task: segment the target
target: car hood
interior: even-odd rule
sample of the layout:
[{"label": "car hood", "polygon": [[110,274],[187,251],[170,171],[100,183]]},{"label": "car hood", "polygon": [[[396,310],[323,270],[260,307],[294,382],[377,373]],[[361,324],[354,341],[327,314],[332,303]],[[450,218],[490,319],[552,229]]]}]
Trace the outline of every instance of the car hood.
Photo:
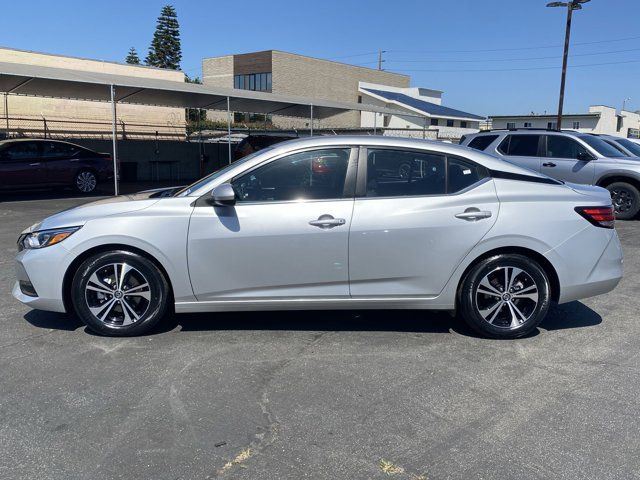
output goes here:
[{"label": "car hood", "polygon": [[153,192],[142,192],[136,194],[119,196],[107,198],[85,204],[59,212],[28,228],[22,233],[27,233],[33,231],[84,225],[87,221],[99,218],[121,214],[144,209],[149,207],[159,201],[159,198],[150,198]]},{"label": "car hood", "polygon": [[612,161],[619,165],[624,165],[636,167],[640,167],[640,158],[636,157],[618,157],[616,158],[612,158],[608,159],[608,161]]}]

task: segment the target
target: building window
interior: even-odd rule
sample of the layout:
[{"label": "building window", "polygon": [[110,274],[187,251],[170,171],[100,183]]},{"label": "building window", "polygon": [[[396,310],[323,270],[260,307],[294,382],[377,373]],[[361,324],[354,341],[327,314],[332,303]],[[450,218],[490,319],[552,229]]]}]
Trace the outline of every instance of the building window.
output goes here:
[{"label": "building window", "polygon": [[550,130],[557,130],[557,122],[548,122],[547,125],[547,129]]},{"label": "building window", "polygon": [[271,71],[266,73],[259,73],[243,75],[234,75],[234,88],[240,89],[271,92],[272,86],[272,75]]},{"label": "building window", "polygon": [[524,122],[524,128],[532,128],[532,123],[530,122]]},{"label": "building window", "polygon": [[574,121],[572,125],[572,128],[576,130],[580,129],[580,122],[578,121]]},{"label": "building window", "polygon": [[451,119],[447,120],[446,126],[449,127],[453,127],[454,125],[454,120],[449,120]]},{"label": "building window", "polygon": [[516,123],[514,122],[507,122],[507,129],[515,129],[516,127]]},{"label": "building window", "polygon": [[357,103],[361,104],[362,102],[362,95],[358,95],[357,102]]},{"label": "building window", "polygon": [[467,121],[461,121],[460,123],[460,127],[463,128],[467,128]]},{"label": "building window", "polygon": [[438,126],[439,122],[437,118],[431,118],[430,124],[432,125],[430,126]]}]

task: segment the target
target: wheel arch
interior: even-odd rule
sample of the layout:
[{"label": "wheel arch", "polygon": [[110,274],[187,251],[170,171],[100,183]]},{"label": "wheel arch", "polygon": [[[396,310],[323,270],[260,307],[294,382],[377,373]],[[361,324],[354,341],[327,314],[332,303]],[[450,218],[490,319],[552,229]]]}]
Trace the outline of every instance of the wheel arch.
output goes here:
[{"label": "wheel arch", "polygon": [[490,250],[483,253],[473,260],[466,268],[461,276],[457,286],[456,295],[456,305],[458,305],[460,300],[460,292],[463,284],[471,269],[480,262],[488,258],[501,254],[518,254],[529,257],[536,261],[542,267],[550,282],[552,301],[557,302],[560,297],[560,281],[556,269],[550,261],[545,256],[534,250],[524,247],[514,247],[501,247]]},{"label": "wheel arch", "polygon": [[628,175],[622,174],[612,174],[601,177],[596,183],[596,185],[605,188],[609,185],[616,182],[621,182],[628,183],[640,190],[640,179]]},{"label": "wheel arch", "polygon": [[96,254],[116,250],[122,250],[137,254],[144,257],[153,263],[163,274],[169,286],[169,297],[168,307],[173,309],[173,287],[171,279],[167,271],[160,261],[151,254],[139,248],[130,245],[117,243],[111,243],[93,247],[86,250],[77,256],[68,267],[64,274],[62,286],[62,295],[65,311],[72,312],[71,287],[74,275],[81,264],[89,257]]}]

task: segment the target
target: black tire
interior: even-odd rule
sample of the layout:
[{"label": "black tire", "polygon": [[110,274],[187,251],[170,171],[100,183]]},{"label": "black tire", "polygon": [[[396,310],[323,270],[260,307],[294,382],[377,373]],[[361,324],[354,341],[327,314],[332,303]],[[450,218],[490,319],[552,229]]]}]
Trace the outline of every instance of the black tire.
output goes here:
[{"label": "black tire", "polygon": [[[484,336],[492,338],[516,338],[524,336],[531,332],[537,327],[547,314],[551,300],[550,283],[545,272],[537,262],[523,255],[515,254],[501,254],[482,260],[473,266],[461,284],[459,295],[459,306],[462,317],[473,330]],[[504,288],[505,283],[512,286],[511,292]],[[508,276],[505,280],[505,270]],[[519,273],[515,268],[524,272]],[[536,299],[533,298],[536,291]]]},{"label": "black tire", "polygon": [[[71,287],[71,297],[74,309],[79,318],[93,331],[104,335],[115,336],[132,336],[147,333],[164,317],[170,295],[168,282],[160,269],[150,260],[138,254],[122,250],[98,253],[86,259],[75,272]],[[123,281],[116,281],[116,276]],[[144,287],[145,282],[149,287]]]},{"label": "black tire", "polygon": [[83,194],[89,194],[94,193],[98,185],[97,175],[92,170],[84,169],[78,172],[75,176],[73,185],[75,190]]},{"label": "black tire", "polygon": [[629,220],[634,218],[640,210],[640,192],[634,185],[624,182],[614,182],[606,187],[609,191],[612,197],[612,200],[615,211],[616,219],[625,220]]}]

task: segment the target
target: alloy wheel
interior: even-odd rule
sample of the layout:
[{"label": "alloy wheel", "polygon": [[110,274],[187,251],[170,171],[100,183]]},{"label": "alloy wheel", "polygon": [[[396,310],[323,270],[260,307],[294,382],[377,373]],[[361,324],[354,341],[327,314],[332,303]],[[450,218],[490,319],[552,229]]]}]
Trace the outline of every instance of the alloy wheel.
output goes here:
[{"label": "alloy wheel", "polygon": [[616,188],[611,191],[612,202],[616,213],[623,213],[630,210],[633,206],[634,198],[632,192],[624,188]]},{"label": "alloy wheel", "polygon": [[96,186],[97,182],[95,175],[91,172],[85,171],[79,173],[76,178],[76,186],[81,192],[88,193],[94,190]]},{"label": "alloy wheel", "polygon": [[538,305],[539,297],[539,290],[538,286],[530,274],[520,268],[512,266],[500,266],[484,276],[477,286],[475,293],[475,305],[478,312],[485,321],[495,327],[512,330],[519,327],[532,317]]},{"label": "alloy wheel", "polygon": [[90,276],[85,288],[85,299],[87,306],[95,318],[108,325],[117,326],[126,326],[136,322],[144,316],[150,306],[151,294],[149,281],[139,270],[126,263],[112,263],[98,268]]}]

